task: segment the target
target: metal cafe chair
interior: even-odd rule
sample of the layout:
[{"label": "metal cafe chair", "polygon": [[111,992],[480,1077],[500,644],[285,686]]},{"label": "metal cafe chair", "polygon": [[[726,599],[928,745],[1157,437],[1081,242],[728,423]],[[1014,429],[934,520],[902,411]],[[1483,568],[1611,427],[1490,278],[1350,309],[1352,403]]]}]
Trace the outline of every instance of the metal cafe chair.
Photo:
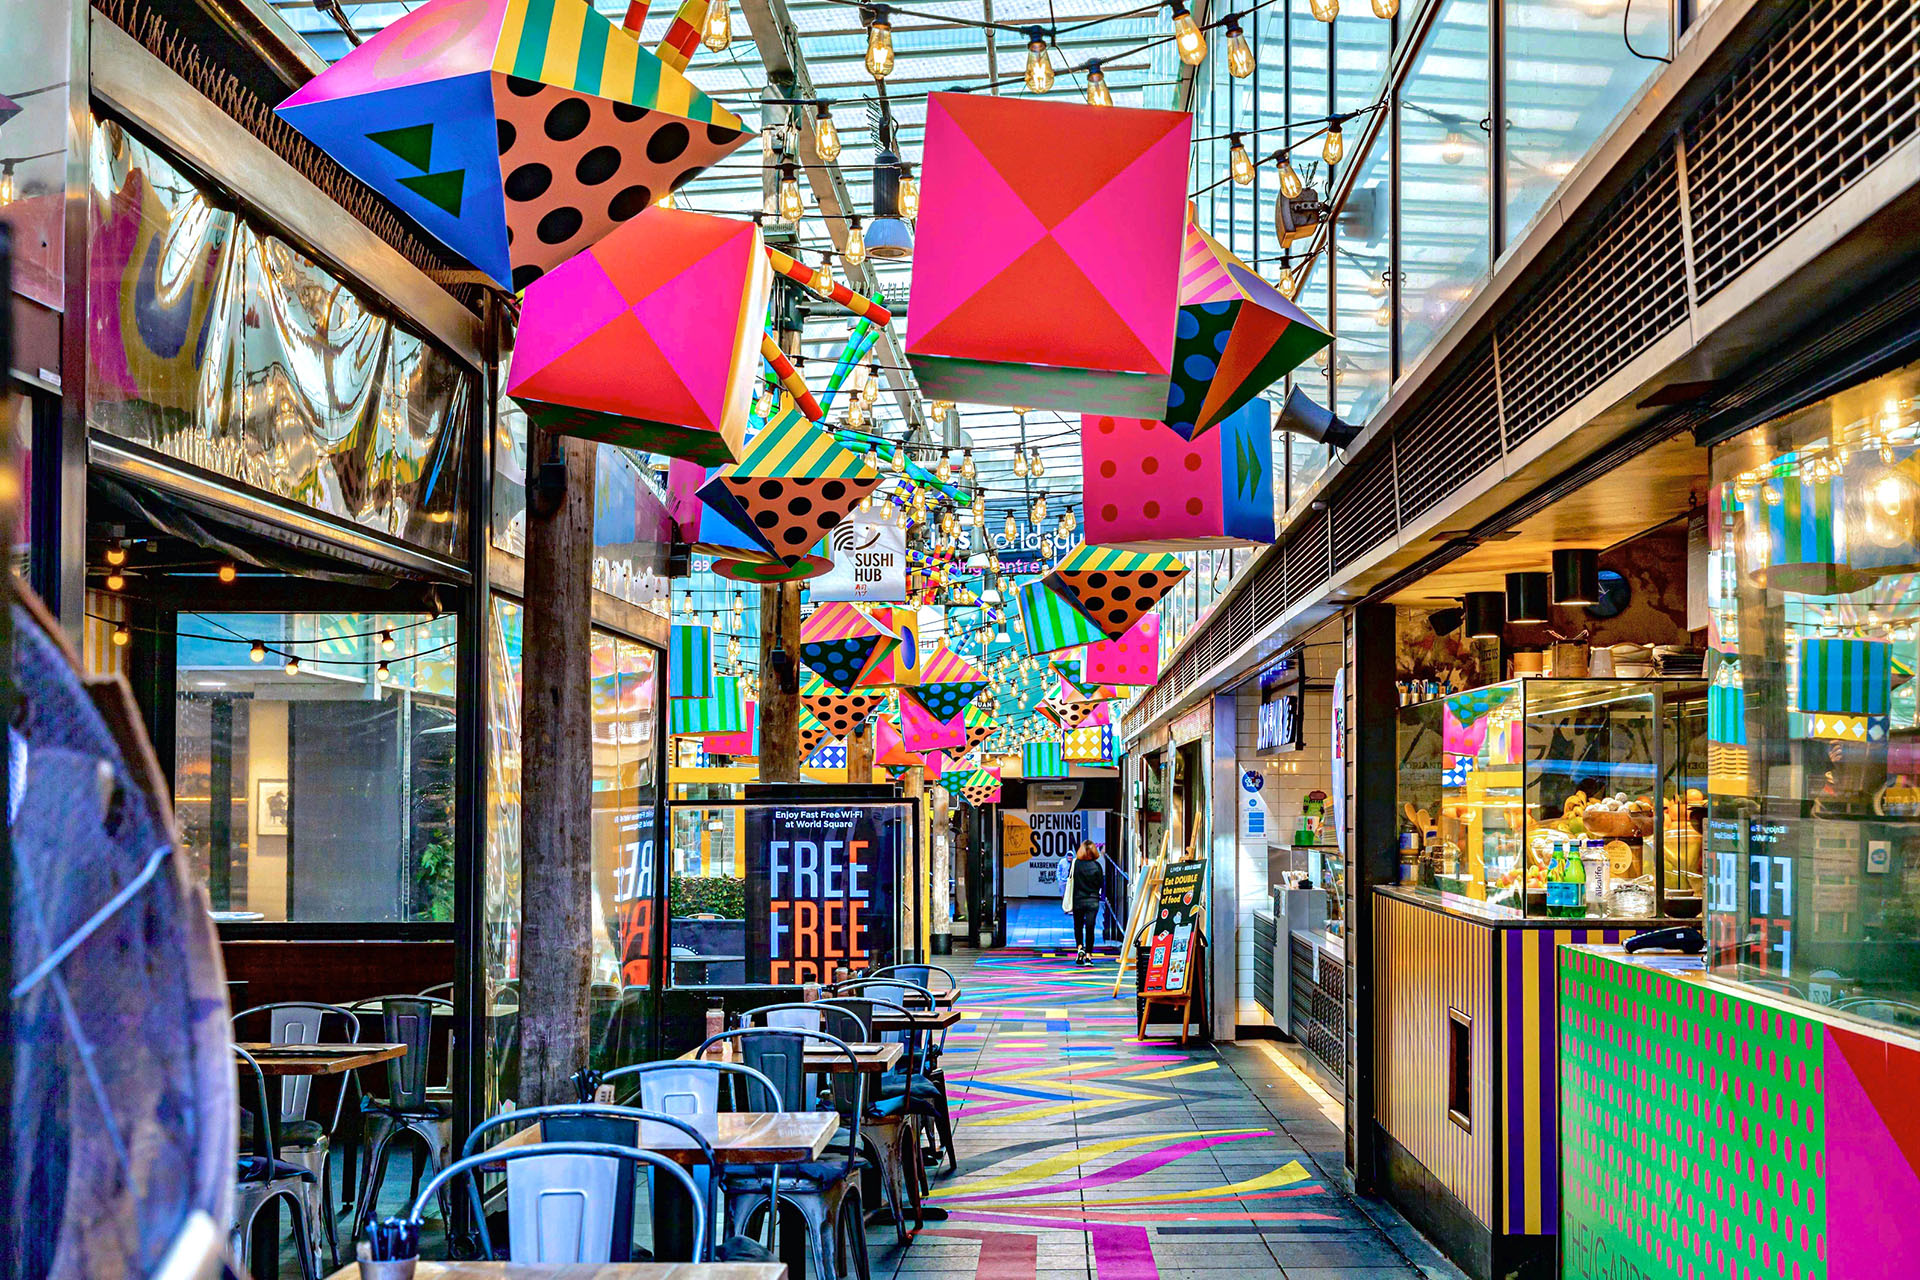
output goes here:
[{"label": "metal cafe chair", "polygon": [[[439,998],[410,995],[391,995],[360,1001],[350,1007],[357,1013],[379,1012],[381,1041],[404,1044],[407,1052],[384,1063],[386,1079],[385,1095],[372,1094],[362,1081],[362,1141],[364,1164],[355,1201],[353,1238],[357,1239],[377,1213],[377,1202],[395,1139],[411,1138],[423,1154],[414,1161],[412,1188],[417,1189],[425,1169],[439,1170],[446,1162],[451,1148],[451,1097],[430,1087],[428,1079],[436,1010],[452,1011],[451,1002]],[[451,1032],[451,1019],[446,1020],[446,1031]]]},{"label": "metal cafe chair", "polygon": [[[336,1206],[331,1169],[332,1136],[340,1130],[351,1077],[340,1079],[331,1121],[325,1126],[307,1116],[314,1077],[290,1074],[281,1080],[277,1117],[279,1139],[278,1158],[304,1167],[318,1179],[318,1193],[313,1202],[316,1210],[308,1228],[317,1238],[324,1228],[331,1262],[336,1269],[340,1266]],[[266,1016],[268,1042],[277,1045],[311,1045],[325,1042],[330,1018],[341,1043],[354,1043],[360,1040],[360,1020],[354,1013],[340,1006],[311,1002],[280,1002],[252,1007],[235,1014],[230,1021],[237,1040],[245,1019]]]},{"label": "metal cafe chair", "polygon": [[[942,994],[958,990],[959,985],[953,973],[941,966],[925,963],[900,963],[869,971],[864,976],[869,979],[893,979],[903,981]],[[936,988],[933,979],[937,974],[943,982]]]},{"label": "metal cafe chair", "polygon": [[256,1058],[236,1045],[233,1051],[240,1060],[243,1088],[249,1081],[253,1085],[252,1126],[248,1148],[238,1158],[230,1248],[242,1271],[250,1273],[253,1229],[259,1213],[283,1200],[291,1206],[290,1221],[305,1280],[318,1280],[320,1265],[317,1239],[309,1229],[316,1216],[317,1181],[307,1167],[278,1158],[279,1129],[265,1077]]},{"label": "metal cafe chair", "polygon": [[425,997],[451,1000],[455,983],[448,981],[429,986],[416,994]]},{"label": "metal cafe chair", "polygon": [[[943,1047],[945,1031],[931,1034],[918,1028],[897,1032],[877,1033],[875,1039],[899,1041],[908,1047],[900,1067],[877,1080],[878,1100],[885,1102],[900,1096],[908,1100],[902,1104],[908,1112],[931,1119],[951,1172],[957,1169],[957,1155],[953,1140],[951,1109],[943,1071],[938,1067],[938,1045]],[[841,986],[856,989],[859,994],[829,996],[829,1002],[863,1002],[875,1008],[883,1007],[903,1017],[910,1015],[910,1007],[875,994],[899,989],[907,985],[889,980],[866,980]],[[909,1000],[925,995],[925,988],[916,988],[902,994]],[[923,1012],[930,1006],[915,1005]]]},{"label": "metal cafe chair", "polygon": [[712,1046],[725,1042],[737,1043],[745,1062],[769,1078],[781,1097],[805,1097],[807,1044],[824,1043],[845,1058],[850,1071],[832,1074],[834,1104],[850,1134],[843,1156],[760,1170],[745,1170],[727,1180],[728,1206],[744,1229],[753,1226],[753,1214],[774,1198],[793,1207],[807,1223],[807,1254],[815,1280],[831,1280],[848,1275],[844,1262],[851,1260],[857,1280],[872,1280],[865,1236],[860,1175],[865,1166],[861,1156],[861,1127],[865,1091],[858,1058],[848,1043],[828,1033],[797,1029],[751,1028],[720,1033],[702,1042],[694,1056],[701,1059]]},{"label": "metal cafe chair", "polygon": [[[571,1188],[605,1187],[603,1163],[592,1158],[556,1156],[537,1171],[536,1194],[515,1186],[509,1173],[508,1200],[509,1242],[507,1260],[516,1263],[633,1262],[633,1229],[634,1168],[630,1165],[617,1165],[611,1191],[613,1209],[604,1246],[584,1235],[588,1214],[553,1221],[549,1209],[565,1200],[575,1208],[585,1202],[571,1198]],[[462,1159],[475,1154],[491,1132],[538,1121],[547,1142],[599,1142],[637,1148],[643,1121],[666,1125],[687,1135],[701,1155],[695,1183],[706,1182],[702,1210],[717,1233],[717,1160],[708,1140],[684,1118],[658,1111],[598,1103],[579,1103],[524,1108],[491,1117],[474,1128],[463,1146]],[[496,1256],[477,1176],[467,1179],[484,1259]],[[653,1260],[668,1261],[659,1202],[655,1197]],[[563,1229],[574,1226],[575,1237],[569,1241]],[[712,1261],[697,1254],[690,1261]]]},{"label": "metal cafe chair", "polygon": [[[518,1181],[518,1194],[524,1197],[521,1215],[528,1225],[524,1233],[515,1229],[513,1246],[517,1251],[523,1238],[530,1238],[549,1262],[562,1260],[569,1240],[577,1250],[603,1239],[611,1243],[617,1167],[609,1167],[607,1161],[625,1161],[630,1174],[643,1165],[662,1172],[682,1184],[691,1207],[693,1251],[696,1261],[708,1261],[708,1217],[689,1172],[667,1156],[626,1145],[596,1142],[544,1142],[488,1150],[460,1158],[435,1173],[415,1198],[407,1219],[419,1227],[427,1206],[438,1198],[444,1206],[451,1182],[498,1165],[537,1161],[545,1166]],[[554,1157],[585,1157],[591,1160],[591,1186],[578,1181],[588,1165],[573,1160],[554,1165]],[[516,1180],[508,1170],[509,1206],[516,1194]],[[543,1235],[549,1228],[555,1235],[550,1245]],[[595,1261],[590,1255],[576,1260]]]}]

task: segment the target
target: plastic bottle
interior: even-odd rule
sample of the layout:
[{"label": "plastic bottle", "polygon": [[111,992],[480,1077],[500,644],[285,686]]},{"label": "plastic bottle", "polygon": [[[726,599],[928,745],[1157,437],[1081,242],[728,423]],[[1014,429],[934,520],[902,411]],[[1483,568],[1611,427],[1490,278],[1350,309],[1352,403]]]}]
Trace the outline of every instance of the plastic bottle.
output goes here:
[{"label": "plastic bottle", "polygon": [[1556,840],[1555,859],[1549,870],[1547,889],[1547,914],[1552,917],[1575,918],[1585,915],[1585,876],[1579,857],[1576,843]]}]

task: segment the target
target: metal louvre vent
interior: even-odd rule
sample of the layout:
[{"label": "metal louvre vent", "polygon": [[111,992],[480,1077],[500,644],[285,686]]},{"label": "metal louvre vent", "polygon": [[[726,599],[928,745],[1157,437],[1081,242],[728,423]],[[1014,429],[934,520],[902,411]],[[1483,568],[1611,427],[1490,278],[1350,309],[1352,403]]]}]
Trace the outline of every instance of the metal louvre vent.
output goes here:
[{"label": "metal louvre vent", "polygon": [[1315,512],[1303,524],[1283,550],[1286,579],[1286,606],[1291,607],[1327,581],[1331,573],[1328,520],[1325,512]]},{"label": "metal louvre vent", "polygon": [[1336,571],[1348,565],[1380,543],[1393,537],[1397,527],[1394,452],[1390,447],[1376,451],[1361,464],[1354,475],[1333,500],[1331,526],[1332,568]]},{"label": "metal louvre vent", "polygon": [[1497,330],[1507,446],[1523,441],[1682,320],[1687,306],[1676,162],[1670,148],[1643,169],[1597,218],[1595,228]]},{"label": "metal louvre vent", "polygon": [[1461,372],[1395,438],[1400,523],[1404,526],[1457,488],[1465,478],[1479,474],[1499,456],[1502,449],[1494,362],[1490,343],[1463,360]]},{"label": "metal louvre vent", "polygon": [[1720,289],[1746,265],[1812,216],[1915,132],[1920,123],[1920,7],[1908,0],[1817,0],[1803,9],[1740,65],[1696,114],[1686,131],[1688,179],[1697,286],[1703,298]]},{"label": "metal louvre vent", "polygon": [[1249,610],[1258,620],[1267,620],[1279,616],[1284,609],[1285,593],[1285,564],[1283,555],[1275,555],[1266,562],[1259,575],[1242,597],[1249,602]]}]

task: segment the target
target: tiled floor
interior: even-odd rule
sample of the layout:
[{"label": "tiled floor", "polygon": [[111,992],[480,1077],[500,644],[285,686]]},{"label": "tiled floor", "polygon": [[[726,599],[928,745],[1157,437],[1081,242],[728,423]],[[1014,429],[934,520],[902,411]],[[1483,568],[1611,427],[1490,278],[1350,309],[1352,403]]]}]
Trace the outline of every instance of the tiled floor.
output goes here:
[{"label": "tiled floor", "polygon": [[1131,976],[1115,1000],[1113,961],[1078,971],[1069,953],[991,952],[958,955],[951,964],[965,988],[964,1021],[948,1036],[947,1075],[958,1113],[959,1172],[935,1178],[934,1202],[951,1213],[902,1248],[890,1232],[872,1234],[875,1280],[1221,1280],[1234,1273],[1304,1280],[1408,1280],[1459,1275],[1390,1209],[1343,1193],[1338,1106],[1272,1043],[1182,1050],[1172,1042],[1135,1041]]}]

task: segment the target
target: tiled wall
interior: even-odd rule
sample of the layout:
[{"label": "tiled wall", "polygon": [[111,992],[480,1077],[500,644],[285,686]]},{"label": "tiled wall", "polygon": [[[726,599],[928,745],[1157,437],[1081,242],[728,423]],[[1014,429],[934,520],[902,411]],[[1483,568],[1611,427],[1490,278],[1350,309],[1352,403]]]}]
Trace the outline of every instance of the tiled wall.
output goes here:
[{"label": "tiled wall", "polygon": [[[1304,700],[1305,746],[1298,752],[1262,757],[1255,754],[1259,695],[1257,680],[1239,690],[1236,696],[1236,753],[1239,772],[1258,768],[1266,778],[1261,794],[1267,800],[1268,836],[1275,854],[1288,848],[1305,795],[1316,789],[1333,794],[1330,745],[1331,695],[1327,692],[1309,692]],[[1266,1025],[1272,1021],[1253,998],[1253,911],[1269,905],[1269,844],[1241,837],[1238,841],[1237,1022],[1242,1025]],[[1307,678],[1312,684],[1329,685],[1340,661],[1340,646],[1323,644],[1306,649]],[[1232,788],[1237,801],[1242,794],[1238,774],[1234,778],[1216,781]],[[1278,857],[1271,862],[1275,870],[1287,864]]]}]

